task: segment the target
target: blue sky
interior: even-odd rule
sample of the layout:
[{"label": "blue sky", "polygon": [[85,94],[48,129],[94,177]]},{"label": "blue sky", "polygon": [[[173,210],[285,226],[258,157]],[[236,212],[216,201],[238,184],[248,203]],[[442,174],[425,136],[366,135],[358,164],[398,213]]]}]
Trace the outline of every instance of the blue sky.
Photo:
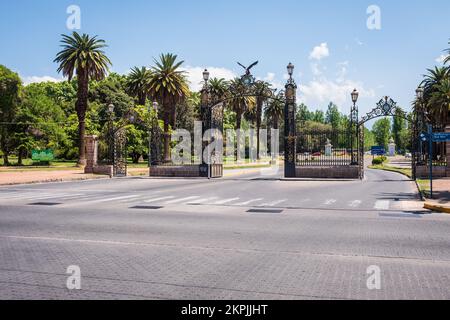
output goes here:
[{"label": "blue sky", "polygon": [[[132,66],[151,65],[154,58],[163,52],[173,52],[183,59],[194,89],[200,80],[202,68],[209,67],[213,76],[231,77],[243,73],[236,61],[248,64],[256,60],[260,61],[253,73],[258,77],[273,82],[276,87],[284,83],[286,65],[291,61],[296,65],[295,77],[299,87],[299,99],[305,102],[313,109],[325,109],[330,100],[334,101],[346,112],[350,105],[349,95],[354,86],[361,91],[360,112],[368,112],[382,96],[388,95],[408,109],[416,87],[426,69],[438,64],[437,59],[449,45],[450,31],[450,2],[446,0],[422,1],[380,0],[321,0],[311,1],[289,0],[285,1],[187,0],[158,1],[140,0],[119,1],[109,0],[23,0],[9,1],[3,0],[0,4],[0,34],[2,41],[0,52],[0,63],[20,73],[25,82],[62,78],[56,72],[57,65],[52,62],[59,48],[60,34],[72,32],[66,28],[67,6],[74,4],[81,8],[81,32],[98,35],[109,43],[107,52],[113,63],[113,72],[126,73]],[[377,5],[381,11],[381,30],[369,30],[366,23],[369,16],[366,9],[371,5]]]}]

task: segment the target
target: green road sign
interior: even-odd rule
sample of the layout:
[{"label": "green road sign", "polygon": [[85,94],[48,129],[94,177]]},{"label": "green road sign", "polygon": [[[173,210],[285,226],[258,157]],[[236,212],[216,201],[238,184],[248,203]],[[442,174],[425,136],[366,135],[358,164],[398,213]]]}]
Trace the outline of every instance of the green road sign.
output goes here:
[{"label": "green road sign", "polygon": [[53,150],[49,149],[45,150],[32,150],[32,159],[33,161],[48,162],[54,160],[54,157]]}]

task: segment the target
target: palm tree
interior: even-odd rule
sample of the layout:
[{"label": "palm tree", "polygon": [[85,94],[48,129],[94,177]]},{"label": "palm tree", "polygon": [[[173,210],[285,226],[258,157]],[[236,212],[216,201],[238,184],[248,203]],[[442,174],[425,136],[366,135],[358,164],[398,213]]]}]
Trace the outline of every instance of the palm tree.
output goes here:
[{"label": "palm tree", "polygon": [[104,40],[98,39],[97,36],[91,37],[86,34],[81,35],[74,31],[72,36],[62,35],[61,45],[62,49],[56,56],[54,62],[59,63],[58,72],[62,72],[65,77],[67,76],[69,81],[76,75],[78,84],[77,93],[76,109],[79,123],[78,129],[79,141],[79,165],[86,165],[85,142],[84,138],[86,129],[85,119],[88,106],[88,102],[89,80],[93,79],[99,81],[105,78],[109,67],[112,63],[102,50],[103,48],[107,47]]},{"label": "palm tree", "polygon": [[[446,64],[450,62],[450,48],[448,49],[447,50],[446,48],[445,53],[446,51],[448,56],[445,58],[444,63]],[[448,44],[450,45],[450,40]]]},{"label": "palm tree", "polygon": [[273,92],[272,86],[270,83],[263,81],[257,81],[255,84],[255,90],[257,95],[256,98],[256,113],[255,115],[256,119],[257,151],[257,155],[258,161],[260,158],[260,133],[262,117],[263,107],[264,103],[272,96]]},{"label": "palm tree", "polygon": [[426,107],[434,122],[441,125],[445,125],[447,120],[448,110],[448,106],[445,105],[446,98],[445,97],[448,84],[450,77],[450,73],[448,68],[444,67],[435,67],[435,69],[428,69],[428,73],[424,76],[425,78],[422,83],[424,90],[424,100],[426,103]]},{"label": "palm tree", "polygon": [[[241,137],[240,132],[242,121],[242,117],[246,111],[255,107],[256,102],[254,96],[249,96],[247,92],[248,88],[240,78],[236,78],[231,81],[228,92],[229,98],[228,98],[230,110],[236,113],[236,125],[235,129],[237,130],[237,146],[239,151]],[[236,160],[240,160],[240,151],[237,152]]]},{"label": "palm tree", "polygon": [[209,88],[213,104],[224,100],[228,92],[229,84],[225,79],[221,78],[211,78],[209,81]]},{"label": "palm tree", "polygon": [[164,126],[164,162],[170,162],[170,135],[169,130],[170,126],[175,127],[176,121],[176,105],[184,101],[189,95],[189,90],[185,71],[179,70],[184,61],[177,61],[177,55],[171,54],[161,54],[158,62],[155,58],[155,65],[152,69],[152,74],[149,81],[149,93],[151,97],[157,100],[162,107]]},{"label": "palm tree", "polygon": [[148,96],[149,86],[149,80],[151,77],[151,71],[144,67],[139,68],[135,66],[131,71],[127,78],[126,86],[128,94],[136,98],[139,105],[145,105]]},{"label": "palm tree", "polygon": [[267,103],[265,108],[264,111],[266,117],[269,121],[275,130],[279,129],[279,123],[280,119],[283,115],[284,111],[284,106],[283,101],[282,103],[284,97],[283,93],[279,93],[276,99],[272,99]]},{"label": "palm tree", "polygon": [[449,119],[450,105],[450,78],[447,78],[438,83],[434,86],[434,90],[429,101],[429,105],[433,106],[433,115],[435,119],[440,119],[442,124],[447,124]]},{"label": "palm tree", "polygon": [[[271,124],[272,128],[275,130],[279,130],[279,123],[284,113],[284,105],[283,101],[284,97],[284,92],[279,92],[275,99],[270,99],[266,104],[264,111],[267,122]],[[270,141],[269,145],[271,146],[272,161],[275,161],[275,157],[274,150],[272,150],[272,139],[274,139],[273,135],[271,130]]]}]

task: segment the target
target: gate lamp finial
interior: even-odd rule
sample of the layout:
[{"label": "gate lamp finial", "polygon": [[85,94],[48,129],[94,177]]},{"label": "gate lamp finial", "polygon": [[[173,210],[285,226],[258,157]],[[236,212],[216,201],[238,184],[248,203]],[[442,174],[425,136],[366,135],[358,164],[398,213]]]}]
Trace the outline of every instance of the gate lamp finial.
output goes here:
[{"label": "gate lamp finial", "polygon": [[208,70],[206,68],[203,73],[203,78],[206,83],[209,79],[210,74]]},{"label": "gate lamp finial", "polygon": [[418,100],[422,100],[424,95],[424,90],[422,86],[419,86],[416,90],[416,95],[418,99]]},{"label": "gate lamp finial", "polygon": [[352,93],[351,94],[352,101],[355,105],[357,101],[358,101],[359,93],[357,90],[358,89],[354,89]]},{"label": "gate lamp finial", "polygon": [[292,77],[295,66],[291,63],[289,63],[287,67],[287,70],[290,77]]}]

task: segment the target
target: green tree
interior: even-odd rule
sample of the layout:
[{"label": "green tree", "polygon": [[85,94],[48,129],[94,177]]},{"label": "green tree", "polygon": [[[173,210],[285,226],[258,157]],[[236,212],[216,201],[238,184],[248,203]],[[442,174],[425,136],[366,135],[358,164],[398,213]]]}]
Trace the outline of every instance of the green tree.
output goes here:
[{"label": "green tree", "polygon": [[180,68],[184,61],[177,61],[177,55],[171,54],[161,54],[159,61],[155,60],[155,65],[152,69],[152,75],[149,81],[149,92],[151,97],[156,100],[162,107],[164,126],[164,162],[171,162],[170,149],[170,144],[171,136],[169,131],[171,126],[176,127],[176,105],[185,100],[189,93],[188,83],[184,71],[180,70]]},{"label": "green tree", "polygon": [[9,160],[8,156],[11,150],[13,140],[12,137],[16,129],[11,123],[15,120],[22,86],[22,82],[18,74],[13,72],[9,69],[2,65],[0,65],[0,115],[3,123],[0,124],[0,148],[3,154],[4,165],[9,165]]},{"label": "green tree", "polygon": [[312,119],[312,121],[319,122],[317,123],[325,124],[325,114],[324,112],[320,110],[316,110],[313,114]]},{"label": "green tree", "polygon": [[332,102],[330,102],[327,109],[325,117],[325,123],[330,124],[332,124],[331,125],[333,129],[338,129],[341,125],[342,119],[341,121],[342,115],[340,112],[338,107]]},{"label": "green tree", "polygon": [[406,119],[405,119],[400,115],[396,115],[398,116],[393,117],[392,126],[392,136],[396,145],[398,151],[399,150],[404,151],[407,149],[409,137],[409,133]]},{"label": "green tree", "polygon": [[61,45],[62,49],[56,56],[55,60],[59,65],[58,72],[62,72],[63,76],[68,77],[69,81],[76,75],[77,83],[77,94],[76,109],[78,120],[79,165],[85,165],[86,161],[85,147],[86,115],[88,107],[89,79],[100,80],[104,79],[108,71],[111,62],[102,49],[106,47],[105,41],[97,38],[97,36],[91,37],[86,34],[81,35],[75,32],[70,36],[66,35],[62,35]]},{"label": "green tree", "polygon": [[372,131],[374,135],[375,141],[378,145],[387,148],[389,143],[389,139],[391,138],[391,123],[390,119],[386,118],[383,118],[378,120],[374,123]]},{"label": "green tree", "polygon": [[25,87],[22,92],[22,97],[19,109],[16,116],[17,125],[15,134],[13,135],[15,142],[15,148],[18,154],[18,164],[22,166],[22,159],[33,149],[53,149],[56,157],[60,157],[64,149],[71,145],[63,124],[67,124],[67,120],[59,100],[48,94],[48,88],[58,85],[51,83],[35,83]]}]

